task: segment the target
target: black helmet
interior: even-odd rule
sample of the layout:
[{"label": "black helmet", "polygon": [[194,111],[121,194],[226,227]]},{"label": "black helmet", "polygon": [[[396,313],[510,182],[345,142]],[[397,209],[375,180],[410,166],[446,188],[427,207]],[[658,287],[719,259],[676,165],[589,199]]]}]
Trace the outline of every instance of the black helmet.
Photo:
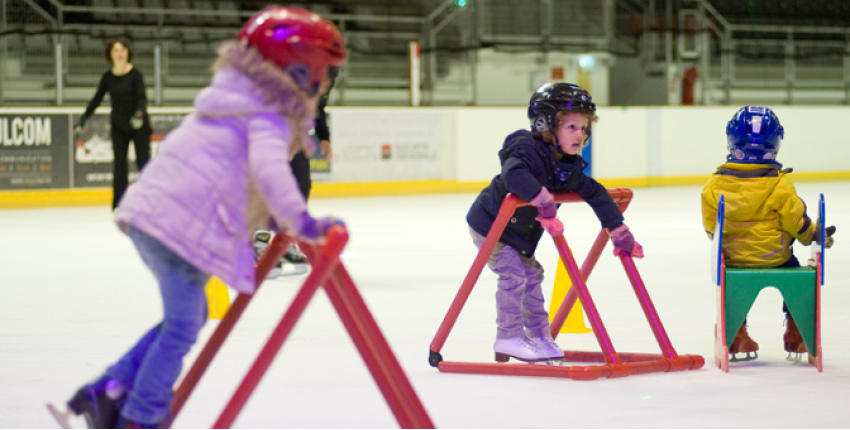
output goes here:
[{"label": "black helmet", "polygon": [[529,103],[528,114],[532,132],[540,133],[551,130],[556,122],[558,111],[595,114],[596,108],[591,96],[584,88],[574,84],[558,82],[560,83],[547,83],[541,86],[533,95]]}]

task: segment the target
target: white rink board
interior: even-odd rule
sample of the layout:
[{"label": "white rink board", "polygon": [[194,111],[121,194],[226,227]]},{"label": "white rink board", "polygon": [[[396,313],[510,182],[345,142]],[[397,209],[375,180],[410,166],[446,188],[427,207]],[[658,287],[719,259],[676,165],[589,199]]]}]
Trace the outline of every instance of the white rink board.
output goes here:
[{"label": "white rink board", "polygon": [[331,170],[331,180],[337,182],[367,182],[413,180],[429,180],[442,179],[441,157],[451,156],[440,148],[439,116],[436,112],[418,111],[412,109],[396,110],[386,110],[363,112],[352,111],[333,116],[332,142],[334,155]]},{"label": "white rink board", "polygon": [[[740,107],[698,107],[602,107],[598,109],[599,122],[594,126],[592,167],[594,177],[601,179],[629,178],[636,179],[708,175],[724,162],[727,153],[725,132],[726,123]],[[446,149],[439,156],[444,179],[463,181],[488,181],[499,172],[498,152],[506,136],[515,130],[529,128],[525,107],[471,107],[467,108],[408,108],[400,111],[413,113],[397,116],[402,120],[410,120],[410,124],[392,123],[392,131],[409,130],[413,134],[422,127],[415,121],[431,124],[434,110],[440,112],[441,118],[454,117],[455,121],[443,120],[438,122],[441,149]],[[798,173],[850,172],[850,133],[846,133],[842,126],[850,116],[850,107],[779,107],[773,107],[786,130],[778,160]],[[328,109],[332,116],[332,137],[344,133],[340,124],[349,122],[351,118],[367,119],[372,111],[380,119],[382,109],[333,107]],[[415,179],[416,170],[403,177],[383,176],[379,181]],[[348,182],[348,176],[340,176],[332,169],[331,182]],[[344,151],[346,143],[333,141],[335,151]],[[376,119],[370,122],[377,125],[380,121]]]},{"label": "white rink board", "polygon": [[[431,180],[488,181],[499,172],[498,152],[506,136],[516,130],[528,128],[526,107],[363,108],[358,107],[328,107],[334,156],[327,183]],[[741,106],[688,107],[598,107],[599,122],[593,127],[592,175],[598,179],[639,179],[708,175],[726,161],[726,123]],[[850,172],[850,136],[844,126],[850,116],[850,107],[815,107],[771,106],[786,130],[778,161],[800,173]],[[79,108],[21,108],[0,108],[0,114],[31,113],[79,113]],[[191,112],[191,108],[152,108],[150,114],[183,114]],[[381,148],[389,144],[391,156],[383,159]]]}]

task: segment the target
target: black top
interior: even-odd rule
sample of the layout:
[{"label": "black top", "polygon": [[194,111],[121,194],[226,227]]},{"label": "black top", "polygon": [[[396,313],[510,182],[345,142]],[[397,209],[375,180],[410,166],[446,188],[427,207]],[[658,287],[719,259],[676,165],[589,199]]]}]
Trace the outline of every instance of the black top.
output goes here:
[{"label": "black top", "polygon": [[317,108],[317,117],[315,123],[315,135],[320,141],[325,140],[330,140],[330,135],[325,108],[331,91],[335,84],[335,79],[332,79],[329,87],[325,94],[319,100]]},{"label": "black top", "polygon": [[96,94],[89,104],[80,122],[84,124],[100,104],[106,92],[110,95],[112,108],[110,116],[111,126],[116,129],[127,132],[133,132],[130,122],[131,117],[140,111],[143,113],[144,123],[143,129],[149,129],[149,120],[146,110],[147,102],[143,77],[141,73],[134,67],[127,74],[120,76],[114,75],[111,70],[104,73],[100,81]]},{"label": "black top", "polygon": [[[479,195],[468,212],[467,221],[474,231],[484,236],[488,233],[507,194],[512,193],[529,203],[544,187],[553,192],[574,192],[583,198],[595,212],[603,227],[612,229],[620,226],[624,219],[618,207],[603,186],[582,172],[588,164],[578,155],[566,155],[558,161],[548,143],[535,139],[529,130],[520,130],[508,136],[499,155],[503,169]],[[538,215],[538,208],[531,206],[517,208],[499,240],[515,249],[526,257],[532,256],[543,233],[542,225],[535,219]]]}]

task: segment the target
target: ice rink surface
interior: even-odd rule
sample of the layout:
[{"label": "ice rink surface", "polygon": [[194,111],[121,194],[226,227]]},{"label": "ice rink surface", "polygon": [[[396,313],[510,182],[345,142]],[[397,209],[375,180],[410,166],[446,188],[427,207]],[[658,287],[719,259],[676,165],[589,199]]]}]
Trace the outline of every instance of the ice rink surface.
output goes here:
[{"label": "ice rink surface", "polygon": [[[314,215],[337,215],[348,223],[351,239],[342,258],[436,426],[447,428],[825,428],[850,427],[850,264],[850,182],[797,184],[798,193],[808,204],[813,218],[819,192],[826,196],[828,225],[837,225],[836,246],[827,253],[822,322],[824,373],[806,364],[787,362],[781,338],[784,332],[781,295],[774,288],[762,292],[749,315],[749,331],[761,348],[758,361],[734,364],[727,375],[713,365],[713,330],[715,319],[715,289],[709,275],[709,242],[701,225],[699,187],[639,188],[625,218],[647,255],[636,264],[678,354],[702,354],[707,364],[700,370],[585,381],[551,378],[442,374],[427,364],[429,346],[477,252],[468,236],[465,215],[475,194],[407,197],[316,199],[309,203]],[[45,402],[64,403],[80,385],[96,377],[162,317],[156,283],[127,238],[115,228],[108,207],[0,211],[0,283],[0,428],[56,428]],[[324,293],[318,293],[234,425],[243,428],[394,428],[395,420]],[[208,428],[214,423],[305,277],[300,276],[267,281],[255,297],[175,423],[176,428]],[[587,283],[616,349],[621,352],[659,352],[627,277],[608,246]],[[441,352],[445,360],[492,362],[495,330],[495,276],[486,268]],[[600,225],[586,204],[566,204],[558,212],[566,227],[565,235],[578,261],[582,261]],[[551,296],[557,258],[551,239],[544,235],[536,255],[547,271],[543,294]],[[592,334],[562,334],[557,341],[566,350],[600,350]],[[209,321],[185,365],[187,369],[219,321]],[[795,254],[804,262],[810,250],[797,244]]]}]

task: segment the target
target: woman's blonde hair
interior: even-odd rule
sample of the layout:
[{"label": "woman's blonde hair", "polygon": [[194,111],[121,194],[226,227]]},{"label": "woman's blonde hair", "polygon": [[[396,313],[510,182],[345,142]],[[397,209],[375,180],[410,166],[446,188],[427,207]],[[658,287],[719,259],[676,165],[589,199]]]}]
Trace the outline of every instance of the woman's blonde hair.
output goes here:
[{"label": "woman's blonde hair", "polygon": [[233,68],[251,79],[259,91],[265,98],[267,104],[276,106],[277,110],[286,118],[292,128],[292,141],[290,147],[290,155],[294,154],[299,149],[310,151],[313,147],[312,139],[307,134],[312,127],[317,107],[318,97],[308,94],[297,86],[290,75],[262,56],[254,47],[248,46],[236,40],[229,40],[222,43],[218,51],[219,56],[212,67],[213,72],[225,67]]},{"label": "woman's blonde hair", "polygon": [[[553,145],[555,144],[557,140],[555,135],[560,127],[562,123],[563,118],[570,114],[582,114],[588,118],[587,134],[589,137],[593,122],[598,122],[598,116],[594,113],[575,111],[558,111],[556,117],[555,123],[551,129],[543,132],[534,132],[533,136],[538,139]],[[582,145],[582,149],[588,144],[588,140],[586,138]]]}]

